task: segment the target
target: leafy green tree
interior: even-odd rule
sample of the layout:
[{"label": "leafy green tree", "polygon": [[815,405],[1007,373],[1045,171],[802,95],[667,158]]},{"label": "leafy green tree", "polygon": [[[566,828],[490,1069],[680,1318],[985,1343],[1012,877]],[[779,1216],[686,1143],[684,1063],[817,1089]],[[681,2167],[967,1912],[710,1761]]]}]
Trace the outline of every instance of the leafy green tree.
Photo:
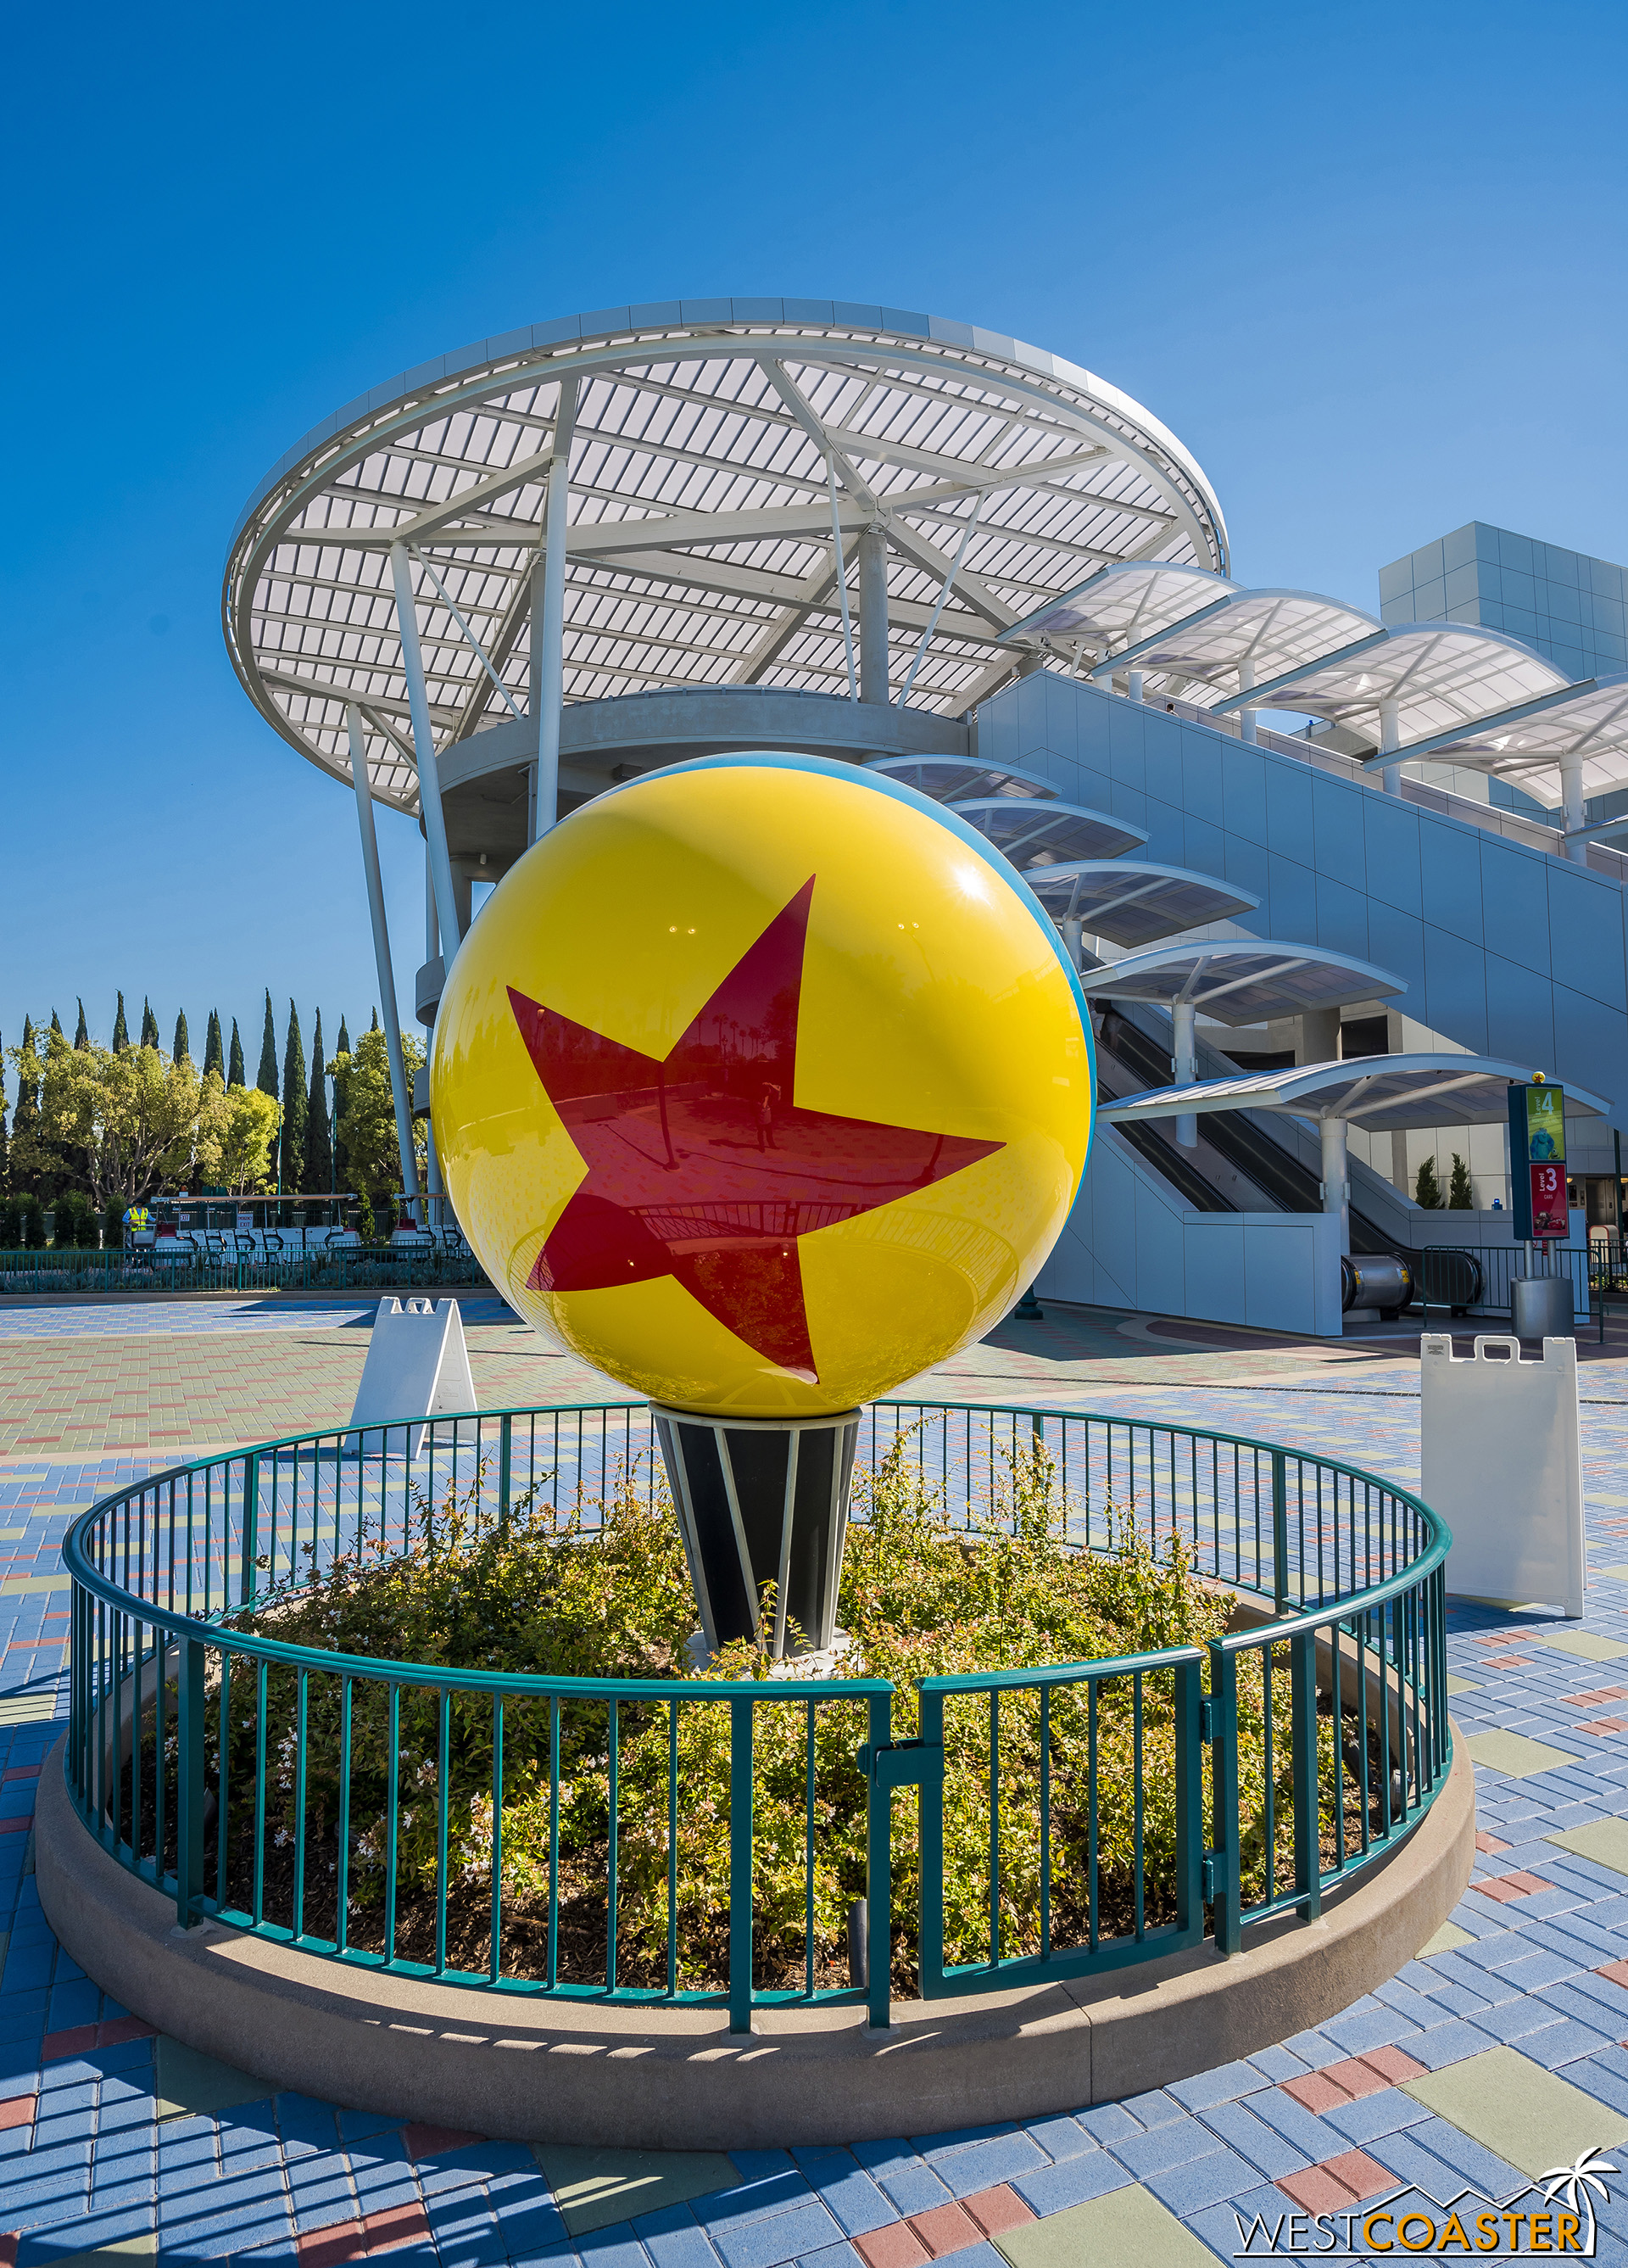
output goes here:
[{"label": "leafy green tree", "polygon": [[[377,1206],[400,1189],[401,1167],[385,1039],[376,1022],[350,1054],[334,1056],[335,1073],[344,1079],[344,1108],[337,1127],[347,1154],[348,1187]],[[408,1086],[425,1059],[425,1047],[415,1035],[403,1032],[401,1043]],[[422,1121],[414,1128],[416,1160],[421,1168],[425,1156]]]},{"label": "leafy green tree", "polygon": [[84,1052],[88,1049],[91,1044],[88,1031],[88,1027],[82,996],[78,999],[78,1019],[74,1044],[77,1050]]},{"label": "leafy green tree", "polygon": [[220,1020],[216,1010],[211,1008],[207,1028],[204,1073],[213,1071],[225,1082],[226,1068],[223,1049]]},{"label": "leafy green tree", "polygon": [[229,1088],[243,1087],[246,1084],[246,1070],[244,1055],[237,1020],[234,1017],[232,1023],[231,1048],[227,1082]]},{"label": "leafy green tree", "polygon": [[1465,1159],[1455,1151],[1452,1154],[1447,1208],[1454,1210],[1471,1210],[1475,1207],[1472,1179]]},{"label": "leafy green tree", "polygon": [[279,1181],[282,1190],[292,1192],[302,1189],[309,1106],[302,1041],[297,1007],[290,998],[282,1077],[282,1116],[279,1160]]},{"label": "leafy green tree", "polygon": [[319,1192],[334,1189],[334,1161],[331,1128],[327,1100],[320,1011],[316,1012],[311,1071],[304,1152],[303,1186],[307,1191]]},{"label": "leafy green tree", "polygon": [[172,1058],[178,1063],[190,1059],[189,1037],[187,1019],[183,1009],[178,1012],[172,1049]]},{"label": "leafy green tree", "polygon": [[[61,1173],[63,1152],[70,1154],[100,1207],[120,1196],[127,1202],[149,1197],[164,1187],[176,1188],[190,1178],[194,1160],[209,1167],[209,1145],[219,1138],[210,1115],[219,1111],[191,1062],[175,1064],[153,1048],[77,1051],[53,1033],[47,1035],[43,1063],[36,1051],[31,1064],[39,1091],[36,1129],[31,1132],[18,1161],[36,1189]],[[19,1049],[12,1057],[20,1079],[31,1073]]]},{"label": "leafy green tree", "polygon": [[112,1050],[116,1054],[121,1054],[128,1049],[129,1044],[123,993],[121,990],[117,996],[117,1007],[112,1042]]},{"label": "leafy green tree", "polygon": [[342,1013],[335,1054],[331,1071],[333,1081],[334,1174],[333,1187],[337,1190],[346,1190],[351,1186],[348,1175],[348,1154],[339,1136],[339,1124],[344,1111],[344,1080],[338,1066],[341,1058],[348,1060],[352,1049],[345,1018]]},{"label": "leafy green tree", "polygon": [[[3,1086],[0,1086],[0,1194],[9,1191],[11,1187],[10,1160],[10,1144]],[[4,1240],[0,1237],[0,1246],[4,1246]]]},{"label": "leafy green tree", "polygon": [[140,1043],[143,1048],[150,1047],[157,1050],[161,1044],[158,1022],[148,998],[144,995],[143,1020]]},{"label": "leafy green tree", "polygon": [[282,1101],[278,1079],[275,1028],[268,989],[266,993],[261,1052],[256,1082],[258,1088],[276,1101]]},{"label": "leafy green tree", "polygon": [[1416,1204],[1423,1209],[1431,1210],[1442,1209],[1442,1199],[1434,1156],[1427,1155],[1418,1169],[1414,1193]]},{"label": "leafy green tree", "polygon": [[212,1087],[218,1111],[210,1117],[211,1135],[200,1143],[198,1155],[201,1167],[212,1185],[239,1194],[264,1190],[271,1182],[272,1154],[280,1123],[280,1107],[257,1087],[220,1087],[217,1074],[205,1079],[206,1089]]}]

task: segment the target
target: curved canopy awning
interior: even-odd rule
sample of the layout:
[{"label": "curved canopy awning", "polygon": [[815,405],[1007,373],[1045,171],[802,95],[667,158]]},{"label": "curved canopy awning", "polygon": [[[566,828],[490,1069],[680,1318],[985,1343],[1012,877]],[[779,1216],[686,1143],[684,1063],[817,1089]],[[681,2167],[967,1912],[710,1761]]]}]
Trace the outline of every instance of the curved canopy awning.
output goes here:
[{"label": "curved canopy awning", "polygon": [[1099,681],[1133,667],[1144,673],[1147,692],[1168,691],[1199,707],[1262,705],[1259,689],[1331,652],[1349,652],[1385,634],[1378,620],[1338,600],[1312,593],[1282,589],[1233,590],[1188,616],[1096,666],[1091,674]]},{"label": "curved canopy awning", "polygon": [[1195,943],[1156,948],[1086,973],[1082,981],[1090,994],[1113,999],[1141,1000],[1166,1006],[1189,1003],[1201,1014],[1235,1027],[1406,992],[1406,982],[1389,970],[1324,949],[1295,944],[1246,939]]},{"label": "curved canopy awning", "polygon": [[[1385,739],[1381,704],[1395,703],[1397,753],[1388,755],[1390,763],[1401,761],[1407,744],[1484,718],[1492,712],[1562,689],[1569,681],[1535,649],[1499,631],[1471,624],[1427,623],[1386,628],[1361,647],[1287,670],[1246,697],[1260,706],[1264,690],[1275,706],[1305,711],[1350,730],[1379,747]],[[1246,705],[1236,695],[1216,703],[1219,713]]]},{"label": "curved canopy awning", "polygon": [[1051,642],[1091,646],[1107,654],[1142,642],[1170,625],[1241,588],[1224,576],[1195,565],[1148,561],[1109,565],[1021,619],[1002,634],[999,643],[1032,647]]},{"label": "curved canopy awning", "polygon": [[[1531,1067],[1491,1057],[1441,1053],[1412,1053],[1287,1069],[1153,1090],[1100,1105],[1103,1118],[1123,1124],[1226,1109],[1274,1111],[1313,1118],[1338,1117],[1373,1133],[1505,1120],[1509,1085],[1531,1079]],[[1580,1110],[1605,1114],[1610,1106],[1604,1099],[1567,1085],[1566,1098]]]},{"label": "curved canopy awning", "polygon": [[1147,843],[1147,831],[1104,813],[1057,800],[1045,803],[1001,796],[954,802],[949,807],[989,838],[1016,866],[1024,869],[1084,859],[1110,858]]},{"label": "curved canopy awning", "polygon": [[1481,718],[1471,725],[1455,725],[1397,750],[1387,762],[1419,757],[1482,770],[1514,783],[1539,802],[1554,808],[1563,803],[1562,769],[1580,768],[1584,797],[1595,797],[1628,786],[1628,673],[1620,673],[1551,691]]},{"label": "curved canopy awning", "polygon": [[1038,773],[949,755],[870,758],[865,768],[885,774],[942,802],[1001,798],[1025,799],[1055,799],[1060,793],[1054,784]]},{"label": "curved canopy awning", "polygon": [[1253,894],[1192,870],[1142,861],[1115,859],[1075,861],[1038,870],[1029,876],[1030,886],[1056,921],[1078,919],[1087,932],[1128,950],[1256,909],[1260,902]]},{"label": "curved canopy awning", "polygon": [[312,762],[348,781],[348,703],[360,706],[374,792],[404,811],[418,804],[392,547],[416,614],[436,753],[528,703],[532,601],[547,489],[564,504],[563,698],[573,703],[655,688],[754,683],[846,694],[849,683],[840,560],[852,589],[865,529],[884,532],[891,691],[916,707],[957,717],[1011,676],[1018,657],[998,641],[1010,625],[1108,562],[1155,557],[1225,571],[1228,547],[1218,503],[1192,455],[1148,410],[1095,374],[1027,344],[919,313],[815,300],[725,298],[605,309],[491,337],[385,380],[298,441],[259,485],[235,533],[223,593],[224,627],[234,669],[272,726]]}]

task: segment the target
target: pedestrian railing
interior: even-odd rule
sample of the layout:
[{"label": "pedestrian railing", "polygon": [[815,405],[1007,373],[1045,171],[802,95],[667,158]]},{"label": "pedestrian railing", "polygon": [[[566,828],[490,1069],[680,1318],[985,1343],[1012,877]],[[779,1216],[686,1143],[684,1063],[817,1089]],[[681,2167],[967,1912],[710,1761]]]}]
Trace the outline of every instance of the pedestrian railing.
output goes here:
[{"label": "pedestrian railing", "polygon": [[0,1252],[0,1292],[64,1294],[136,1292],[237,1291],[246,1292],[448,1288],[487,1284],[486,1275],[473,1257],[433,1249],[367,1247],[326,1249],[320,1247],[242,1259],[183,1250],[172,1256],[160,1249],[29,1248]]},{"label": "pedestrian railing", "polygon": [[884,2025],[896,1993],[965,1994],[1126,1965],[1212,1938],[1223,1956],[1269,1916],[1318,1913],[1324,1896],[1414,1829],[1449,1769],[1443,1583],[1449,1534],[1418,1498],[1356,1468],[1244,1438],[1104,1416],[891,1401],[865,1412],[861,1463],[913,1466],[950,1521],[976,1529],[1008,1514],[1013,1458],[1040,1450],[1067,1508],[1067,1543],[1099,1552],[1179,1548],[1196,1576],[1235,1602],[1228,1630],[1206,1646],[922,1680],[538,1676],[334,1652],[277,1637],[278,1613],[335,1566],[429,1546],[454,1517],[465,1542],[524,1513],[572,1532],[614,1501],[653,1510],[664,1499],[648,1405],[559,1406],[281,1440],[159,1474],[104,1498],[72,1524],[64,1550],[73,1585],[67,1776],[82,1821],[109,1853],[174,1903],[182,1926],[210,1918],[349,1964],[505,1990],[725,2005],[737,2030],[764,2002],[854,1999]]}]

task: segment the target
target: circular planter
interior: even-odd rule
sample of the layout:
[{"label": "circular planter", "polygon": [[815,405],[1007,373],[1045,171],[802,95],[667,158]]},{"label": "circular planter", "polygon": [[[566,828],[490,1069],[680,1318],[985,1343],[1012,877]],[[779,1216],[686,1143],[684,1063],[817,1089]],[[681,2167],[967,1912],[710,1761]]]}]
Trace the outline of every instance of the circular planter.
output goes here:
[{"label": "circular planter", "polygon": [[1247,1932],[1244,1952],[1222,1961],[1210,1946],[1106,1975],[968,1999],[895,2004],[891,2028],[869,2029],[862,2008],[818,2006],[759,2010],[751,2036],[730,2035],[724,2008],[670,2007],[463,1989],[319,1958],[211,1922],[182,1933],[172,1904],[118,1865],[84,1828],[68,1795],[60,1741],[41,1777],[34,1827],[38,1889],[47,1919],[74,1962],[134,2012],[185,2043],[266,2079],[268,2091],[295,2090],[349,2106],[511,2139],[704,2150],[845,2142],[1044,2116],[1130,2096],[1250,2054],[1326,2020],[1398,1970],[1448,1918],[1470,1878],[1474,1829],[1473,1770],[1456,1740],[1450,1775],[1419,1825],[1393,1853],[1329,1896],[1316,1921],[1285,1917]]}]

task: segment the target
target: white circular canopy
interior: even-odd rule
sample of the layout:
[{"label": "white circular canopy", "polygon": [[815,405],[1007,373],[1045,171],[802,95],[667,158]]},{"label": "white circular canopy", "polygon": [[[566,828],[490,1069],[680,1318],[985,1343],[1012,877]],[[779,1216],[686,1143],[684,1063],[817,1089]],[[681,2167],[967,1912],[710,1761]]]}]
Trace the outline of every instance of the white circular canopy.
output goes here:
[{"label": "white circular canopy", "polygon": [[532,582],[565,379],[577,382],[569,465],[564,693],[568,703],[667,687],[768,685],[847,693],[832,504],[851,587],[862,531],[879,526],[887,543],[891,688],[902,688],[957,553],[960,563],[908,693],[911,705],[957,716],[995,688],[1018,663],[1001,633],[1104,564],[1127,560],[1180,562],[1225,574],[1228,551],[1224,520],[1204,474],[1182,445],[1136,401],[1085,370],[981,329],[898,311],[822,302],[725,299],[609,311],[519,330],[391,379],[299,442],[257,489],[234,536],[223,592],[224,630],[237,674],[266,718],[302,755],[348,781],[346,703],[361,704],[375,793],[407,812],[418,804],[389,550],[408,546],[436,750],[527,706]]}]

